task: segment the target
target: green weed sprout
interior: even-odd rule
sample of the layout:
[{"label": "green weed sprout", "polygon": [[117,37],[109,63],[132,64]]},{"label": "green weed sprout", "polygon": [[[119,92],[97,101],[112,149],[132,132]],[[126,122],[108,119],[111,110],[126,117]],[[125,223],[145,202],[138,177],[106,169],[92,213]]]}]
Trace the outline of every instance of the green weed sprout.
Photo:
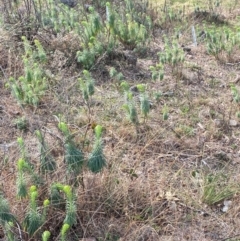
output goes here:
[{"label": "green weed sprout", "polygon": [[150,111],[150,102],[148,97],[145,91],[145,85],[141,84],[139,84],[138,83],[137,88],[140,93],[140,106],[141,112],[143,115],[144,119],[144,123],[145,123],[147,118]]},{"label": "green weed sprout", "polygon": [[82,168],[84,161],[84,156],[81,150],[77,148],[73,140],[73,138],[66,124],[67,123],[61,122],[58,125],[59,129],[63,132],[65,139],[65,158],[67,166],[69,172],[71,172],[75,174],[75,177],[79,174]]},{"label": "green weed sprout", "polygon": [[42,225],[43,224],[41,215],[37,207],[37,200],[38,194],[37,187],[35,186],[31,186],[29,192],[30,202],[26,216],[24,220],[24,226],[30,236],[32,237],[35,233]]},{"label": "green weed sprout", "polygon": [[164,51],[158,53],[159,57],[160,64],[162,64],[158,66],[164,65],[162,66],[168,65],[171,67],[173,74],[179,76],[181,73],[182,65],[185,60],[185,55],[183,49],[179,47],[177,41],[174,41],[170,42],[167,40],[165,40],[165,44]]},{"label": "green weed sprout", "polygon": [[165,104],[163,108],[162,107],[162,112],[163,120],[168,120],[169,116],[169,110],[166,104]]},{"label": "green weed sprout", "polygon": [[120,21],[120,17],[116,23],[115,28],[115,33],[117,36],[119,41],[126,47],[132,49],[136,48],[138,45],[143,44],[147,41],[148,36],[147,31],[144,25],[138,23],[134,20],[132,18],[130,14],[126,14],[125,17],[126,18],[125,22]]},{"label": "green weed sprout", "polygon": [[206,42],[207,52],[212,55],[218,60],[220,61],[224,61],[224,57],[227,60],[231,60],[231,57],[235,49],[237,48],[240,41],[236,33],[229,28],[225,27],[222,29],[216,29],[215,27],[206,30],[206,35],[207,39]]},{"label": "green weed sprout", "polygon": [[0,224],[2,227],[6,236],[7,236],[7,240],[11,241],[15,241],[14,236],[12,228],[13,228],[13,221],[15,221],[15,217],[11,214],[9,205],[6,199],[1,195],[0,196]]},{"label": "green weed sprout", "polygon": [[65,144],[65,149],[66,153],[65,155],[66,161],[68,168],[68,170],[73,172],[77,174],[80,172],[84,161],[84,157],[82,151],[76,147],[74,143],[73,142],[69,142]]},{"label": "green weed sprout", "polygon": [[77,55],[77,61],[82,64],[84,68],[89,69],[93,66],[97,57],[101,55],[104,51],[105,47],[100,39],[99,35],[101,36],[104,31],[104,28],[100,20],[99,14],[91,8],[91,12],[88,15],[88,20],[86,21],[82,21],[82,25],[84,29],[81,32],[81,36],[84,44],[84,48],[82,51],[78,51],[76,55]]},{"label": "green weed sprout", "polygon": [[92,77],[91,76],[90,72],[88,70],[84,70],[83,73],[84,78],[79,78],[80,89],[81,89],[83,97],[86,102],[88,102],[90,97],[94,94],[94,81]]},{"label": "green weed sprout", "polygon": [[61,229],[61,241],[66,241],[66,237],[68,230],[69,232],[70,226],[70,225],[66,223],[64,223]]},{"label": "green weed sprout", "polygon": [[122,73],[123,72],[119,72],[113,67],[111,67],[109,71],[109,74],[112,80],[113,79],[114,81],[116,86],[118,87],[120,84],[122,80],[123,82],[124,77]]},{"label": "green weed sprout", "polygon": [[137,15],[131,10],[133,10],[129,5],[129,7],[121,16],[115,11],[111,8],[110,3],[107,3],[106,5],[108,9],[112,9],[109,12],[108,24],[110,31],[110,33],[116,37],[120,43],[124,45],[124,47],[129,49],[133,49],[137,47],[146,43],[148,38],[147,30],[146,26],[136,19]]},{"label": "green weed sprout", "polygon": [[9,222],[5,222],[5,225],[3,225],[3,228],[5,232],[6,238],[6,240],[11,241],[15,241],[16,239],[15,240],[13,229],[14,231],[14,222],[10,221]]},{"label": "green weed sprout", "polygon": [[103,149],[101,135],[102,137],[102,126],[98,125],[97,125],[94,130],[95,130],[95,140],[94,144],[93,149],[89,156],[87,166],[88,164],[88,168],[94,173],[97,173],[101,171],[106,164],[106,160],[104,155],[103,153]]},{"label": "green weed sprout", "polygon": [[162,64],[160,63],[158,64],[157,64],[154,66],[150,66],[150,70],[152,74],[152,80],[156,81],[157,80],[163,80],[164,76],[164,69]]},{"label": "green weed sprout", "polygon": [[125,96],[125,99],[126,103],[122,106],[125,111],[126,111],[128,119],[136,126],[139,124],[138,116],[136,107],[133,99],[133,95],[132,92],[128,91],[124,91],[125,93],[124,92]]},{"label": "green weed sprout", "polygon": [[6,222],[10,222],[14,220],[14,218],[10,211],[10,208],[8,203],[6,199],[1,195],[0,196],[0,224],[5,224]]},{"label": "green weed sprout", "polygon": [[43,203],[43,207],[42,220],[43,224],[46,219],[47,213],[47,211],[48,209],[50,204],[50,200],[49,199],[45,199]]},{"label": "green weed sprout", "polygon": [[79,81],[80,89],[82,93],[82,95],[88,110],[88,114],[90,120],[91,117],[91,98],[94,93],[95,89],[94,82],[94,80],[91,75],[89,71],[85,70],[83,72],[83,78],[79,78],[78,81]]},{"label": "green weed sprout", "polygon": [[41,44],[39,40],[34,40],[34,44],[35,44],[37,50],[36,54],[36,58],[38,59],[40,63],[42,63],[46,62],[47,58],[47,57],[42,45]]},{"label": "green weed sprout", "polygon": [[42,241],[48,241],[51,235],[52,234],[48,231],[44,231],[42,235]]},{"label": "green weed sprout", "polygon": [[56,168],[56,164],[48,149],[44,139],[40,130],[37,130],[35,133],[37,137],[40,144],[40,170],[44,173],[48,171],[54,171]]},{"label": "green weed sprout", "polygon": [[64,136],[66,139],[67,141],[70,137],[71,138],[70,132],[67,125],[65,125],[67,124],[63,122],[59,122],[58,127],[62,132],[64,135]]},{"label": "green weed sprout", "polygon": [[63,203],[65,203],[65,201],[62,196],[61,197],[60,191],[62,191],[64,186],[63,185],[58,183],[55,183],[51,185],[50,192],[50,201],[51,205],[53,205],[55,207],[60,208]]},{"label": "green weed sprout", "polygon": [[21,154],[21,157],[28,162],[28,158],[26,149],[24,141],[22,137],[18,137],[20,138],[17,138],[17,142],[19,146]]},{"label": "green weed sprout", "polygon": [[93,43],[98,39],[96,39],[99,33],[103,30],[103,26],[101,22],[99,14],[92,8],[91,7],[91,11],[88,17],[88,21],[83,21],[82,24],[84,28],[83,35],[83,39],[86,47],[89,43]]},{"label": "green weed sprout", "polygon": [[17,100],[21,105],[28,104],[35,106],[39,104],[41,98],[44,94],[47,87],[46,79],[44,76],[43,65],[46,60],[46,55],[43,48],[41,44],[38,40],[35,40],[35,44],[36,50],[33,50],[29,42],[26,37],[22,37],[23,42],[25,51],[25,53],[22,57],[24,65],[24,75],[19,77],[18,80],[12,77],[9,80],[10,84],[13,94]]},{"label": "green weed sprout", "polygon": [[68,167],[69,170],[72,171],[77,174],[79,173],[82,167],[84,161],[84,157],[82,151],[76,147],[74,143],[73,142],[69,142],[65,144],[65,149],[66,153],[65,158],[66,156],[66,160]]},{"label": "green weed sprout", "polygon": [[69,185],[65,185],[63,188],[63,192],[65,193],[66,197],[66,216],[64,220],[64,224],[68,224],[70,227],[75,224],[77,223],[77,209],[74,195],[72,189]]},{"label": "green weed sprout", "polygon": [[17,129],[24,131],[28,130],[27,129],[27,125],[28,125],[26,118],[24,116],[22,117],[16,118],[16,120],[14,122],[15,126],[16,124]]},{"label": "green weed sprout", "polygon": [[27,188],[26,177],[24,175],[24,169],[29,167],[26,161],[22,158],[21,157],[18,161],[17,166],[17,170],[18,170],[16,183],[17,189],[17,195],[19,198],[23,198],[27,197],[28,193]]},{"label": "green weed sprout", "polygon": [[235,87],[237,86],[231,85],[231,91],[233,96],[233,100],[237,103],[239,103],[240,101],[240,97],[238,89]]},{"label": "green weed sprout", "polygon": [[127,81],[122,81],[124,82],[121,82],[120,86],[125,95],[125,100],[127,96],[126,96],[130,88],[130,87]]},{"label": "green weed sprout", "polygon": [[[240,101],[240,96],[239,91],[235,85],[231,85],[231,92],[233,97],[233,101],[238,104]],[[236,114],[236,115],[239,119],[240,115],[239,110]]]}]

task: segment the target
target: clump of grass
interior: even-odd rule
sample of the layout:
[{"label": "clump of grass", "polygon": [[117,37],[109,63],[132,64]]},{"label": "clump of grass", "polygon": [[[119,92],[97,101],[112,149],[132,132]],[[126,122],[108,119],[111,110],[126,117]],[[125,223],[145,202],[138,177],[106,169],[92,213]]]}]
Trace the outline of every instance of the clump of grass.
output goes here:
[{"label": "clump of grass", "polygon": [[218,173],[216,174],[209,174],[204,177],[203,189],[202,200],[205,204],[212,205],[217,204],[225,200],[227,200],[233,197],[236,193],[240,191],[239,187],[238,187],[232,183],[229,182],[227,176],[222,173]]},{"label": "clump of grass", "polygon": [[21,117],[20,117],[15,120],[14,123],[16,125],[17,129],[24,131],[26,131],[28,126],[28,122],[25,116]]}]

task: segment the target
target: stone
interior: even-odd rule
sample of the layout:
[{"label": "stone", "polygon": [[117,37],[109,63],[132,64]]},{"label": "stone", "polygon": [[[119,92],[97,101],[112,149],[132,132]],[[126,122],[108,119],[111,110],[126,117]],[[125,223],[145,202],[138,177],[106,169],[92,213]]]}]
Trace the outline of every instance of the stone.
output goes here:
[{"label": "stone", "polygon": [[235,127],[238,126],[238,122],[235,120],[230,120],[229,122],[229,126]]}]

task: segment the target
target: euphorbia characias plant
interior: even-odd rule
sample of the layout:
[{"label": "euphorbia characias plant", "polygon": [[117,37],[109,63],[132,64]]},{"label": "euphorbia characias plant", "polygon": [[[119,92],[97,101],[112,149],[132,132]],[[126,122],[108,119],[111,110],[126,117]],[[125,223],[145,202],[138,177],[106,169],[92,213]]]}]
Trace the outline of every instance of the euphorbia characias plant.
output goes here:
[{"label": "euphorbia characias plant", "polygon": [[66,224],[70,225],[70,227],[75,224],[76,224],[77,220],[77,208],[76,206],[74,194],[72,189],[71,186],[67,185],[63,186],[63,192],[65,193],[67,201],[66,202],[66,216],[64,222]]},{"label": "euphorbia characias plant", "polygon": [[48,241],[51,235],[51,233],[47,230],[43,232],[42,237],[42,241]]},{"label": "euphorbia characias plant", "polygon": [[66,223],[64,223],[61,229],[61,241],[65,241],[66,240],[66,236],[69,229],[70,229],[70,225]]},{"label": "euphorbia characias plant", "polygon": [[148,116],[150,109],[150,102],[148,97],[145,91],[145,85],[141,84],[139,84],[138,83],[137,88],[140,93],[140,104],[141,114],[142,112],[144,119],[144,121],[145,123]]},{"label": "euphorbia characias plant", "polygon": [[19,198],[23,198],[27,197],[28,194],[27,189],[27,185],[24,174],[24,167],[25,169],[28,165],[24,159],[22,158],[20,158],[17,163],[17,170],[18,170],[16,183],[17,185],[17,195]]},{"label": "euphorbia characias plant", "polygon": [[78,174],[80,173],[84,160],[84,157],[82,151],[78,148],[76,146],[72,139],[74,139],[73,138],[70,132],[66,123],[62,122],[61,121],[58,125],[59,129],[63,132],[65,139],[65,158],[67,166],[68,171],[71,172],[72,172],[77,175]]},{"label": "euphorbia characias plant", "polygon": [[39,212],[37,205],[37,200],[38,194],[37,187],[33,185],[33,186],[30,187],[29,193],[30,203],[27,214],[24,221],[24,226],[30,236],[33,236],[41,226],[43,223],[43,221],[40,213]]},{"label": "euphorbia characias plant", "polygon": [[94,130],[95,132],[95,141],[93,147],[93,149],[89,156],[88,161],[88,167],[93,173],[97,173],[101,171],[106,164],[106,160],[104,155],[103,153],[102,138],[102,133],[103,129],[102,126],[98,125],[97,125]]}]

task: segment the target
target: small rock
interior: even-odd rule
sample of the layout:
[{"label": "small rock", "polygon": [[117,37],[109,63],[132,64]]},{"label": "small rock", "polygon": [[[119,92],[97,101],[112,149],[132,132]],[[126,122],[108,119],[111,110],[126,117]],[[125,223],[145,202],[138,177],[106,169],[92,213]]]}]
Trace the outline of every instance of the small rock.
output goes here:
[{"label": "small rock", "polygon": [[214,124],[215,122],[216,127],[221,127],[223,124],[223,120],[219,119],[214,119]]},{"label": "small rock", "polygon": [[224,205],[222,209],[222,212],[227,212],[232,203],[232,201],[230,200],[225,200],[224,203]]},{"label": "small rock", "polygon": [[238,126],[238,122],[235,120],[230,120],[229,122],[229,126],[235,127]]},{"label": "small rock", "polygon": [[188,53],[191,52],[191,48],[189,47],[183,47],[183,50]]},{"label": "small rock", "polygon": [[170,97],[174,96],[174,92],[172,91],[168,91],[161,94],[165,97]]},{"label": "small rock", "polygon": [[173,201],[169,203],[169,210],[175,212],[177,211],[177,205],[175,201]]}]

